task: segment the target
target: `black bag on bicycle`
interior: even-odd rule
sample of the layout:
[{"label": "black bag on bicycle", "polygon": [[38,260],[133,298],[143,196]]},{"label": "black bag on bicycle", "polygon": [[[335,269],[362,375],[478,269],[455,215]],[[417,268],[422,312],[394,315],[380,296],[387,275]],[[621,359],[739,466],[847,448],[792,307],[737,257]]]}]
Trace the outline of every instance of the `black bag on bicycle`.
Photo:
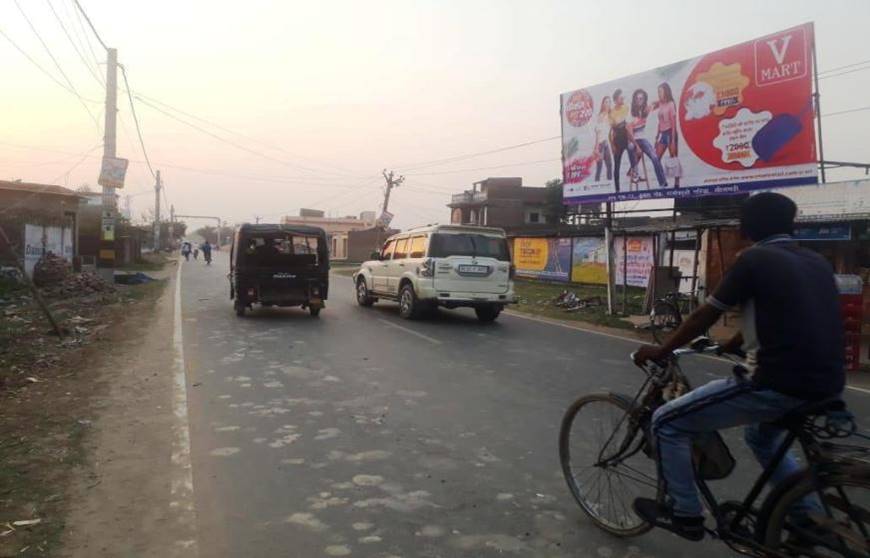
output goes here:
[{"label": "black bag on bicycle", "polygon": [[699,478],[705,480],[720,480],[729,476],[736,466],[736,462],[720,433],[714,432],[693,439],[693,462]]}]

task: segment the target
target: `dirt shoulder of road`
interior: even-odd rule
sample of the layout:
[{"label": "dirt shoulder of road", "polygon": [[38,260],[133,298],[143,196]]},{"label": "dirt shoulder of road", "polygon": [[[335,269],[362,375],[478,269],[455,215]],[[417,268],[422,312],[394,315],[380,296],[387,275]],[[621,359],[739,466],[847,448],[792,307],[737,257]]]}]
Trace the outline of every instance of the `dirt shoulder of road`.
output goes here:
[{"label": "dirt shoulder of road", "polygon": [[[168,556],[159,541],[173,540],[169,496],[173,375],[172,302],[171,280],[165,279],[151,283],[119,288],[117,298],[77,314],[102,326],[87,342],[52,352],[52,360],[29,372],[38,363],[17,361],[13,379],[7,382],[0,396],[0,556]],[[175,270],[174,262],[165,271],[150,274],[165,277]],[[36,382],[18,380],[28,373]]]}]

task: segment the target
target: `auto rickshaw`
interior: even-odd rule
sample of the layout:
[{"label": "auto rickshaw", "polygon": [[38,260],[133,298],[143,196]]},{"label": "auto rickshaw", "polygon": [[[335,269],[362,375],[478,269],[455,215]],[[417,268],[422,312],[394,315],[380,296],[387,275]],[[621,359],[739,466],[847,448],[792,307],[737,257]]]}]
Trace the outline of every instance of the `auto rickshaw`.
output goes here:
[{"label": "auto rickshaw", "polygon": [[230,297],[234,302],[234,308],[237,315],[242,317],[252,305],[289,307],[298,306],[308,310],[312,316],[317,316],[324,306],[328,293],[329,259],[327,238],[324,230],[317,227],[274,224],[243,224],[236,228],[230,254]]}]

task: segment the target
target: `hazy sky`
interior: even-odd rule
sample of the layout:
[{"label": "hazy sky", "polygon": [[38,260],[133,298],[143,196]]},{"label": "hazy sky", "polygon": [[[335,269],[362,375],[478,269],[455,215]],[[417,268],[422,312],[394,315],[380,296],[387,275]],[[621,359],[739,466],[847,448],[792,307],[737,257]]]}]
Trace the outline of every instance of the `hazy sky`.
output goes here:
[{"label": "hazy sky", "polygon": [[[240,136],[198,121],[193,122],[249,151],[226,144],[138,103],[137,111],[153,167],[161,169],[169,198],[179,213],[216,214],[236,223],[262,215],[269,221],[311,205],[342,216],[381,206],[381,168],[406,167],[407,182],[395,192],[391,204],[399,226],[449,220],[448,196],[487,176],[522,176],[526,184],[539,185],[560,174],[558,140],[518,149],[414,170],[413,163],[450,158],[559,135],[559,93],[688,58],[808,21],[815,21],[821,70],[870,59],[866,25],[870,18],[869,0],[635,1],[363,1],[343,2],[151,0],[147,2],[81,0],[107,44],[116,47],[136,92],[244,135]],[[5,78],[0,93],[0,177],[72,185],[97,182],[102,134],[102,103],[84,101],[101,125],[97,127],[79,100],[44,75],[0,36],[0,62]],[[90,59],[69,0],[0,0],[0,29],[56,78],[65,81],[18,9],[22,8],[81,95],[99,102],[104,97],[101,84],[89,72],[51,12],[53,6],[80,50]],[[825,156],[830,160],[869,161],[870,110],[824,119]],[[127,188],[137,217],[153,203],[153,182],[143,162],[126,96],[119,94],[118,156],[132,159]],[[870,105],[870,70],[824,80],[821,84],[823,113]],[[856,177],[856,173],[837,172],[828,179]],[[91,38],[101,65],[105,55]]]}]

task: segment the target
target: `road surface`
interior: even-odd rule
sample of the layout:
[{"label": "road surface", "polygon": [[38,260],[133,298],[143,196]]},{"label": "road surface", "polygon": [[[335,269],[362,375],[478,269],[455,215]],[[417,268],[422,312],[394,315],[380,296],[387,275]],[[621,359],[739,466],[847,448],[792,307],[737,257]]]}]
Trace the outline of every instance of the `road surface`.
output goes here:
[{"label": "road surface", "polygon": [[[191,259],[182,268],[182,316],[199,551],[201,556],[314,557],[322,556],[425,557],[548,556],[561,557],[729,556],[730,552],[718,542],[689,543],[664,532],[652,532],[637,539],[619,540],[596,529],[571,498],[558,465],[557,438],[562,412],[578,395],[605,388],[632,393],[639,387],[640,373],[627,359],[636,342],[505,315],[492,325],[479,324],[470,310],[442,311],[434,319],[412,322],[400,320],[393,302],[362,309],[355,304],[350,278],[333,275],[328,305],[318,319],[299,309],[258,309],[238,319],[227,296],[227,254],[217,253],[212,267]],[[756,470],[736,434],[727,437],[741,464],[731,479],[713,484],[718,494],[734,496]],[[699,357],[685,367],[695,384],[729,372],[723,364]],[[848,400],[861,418],[866,417],[869,395],[852,391]]]}]

